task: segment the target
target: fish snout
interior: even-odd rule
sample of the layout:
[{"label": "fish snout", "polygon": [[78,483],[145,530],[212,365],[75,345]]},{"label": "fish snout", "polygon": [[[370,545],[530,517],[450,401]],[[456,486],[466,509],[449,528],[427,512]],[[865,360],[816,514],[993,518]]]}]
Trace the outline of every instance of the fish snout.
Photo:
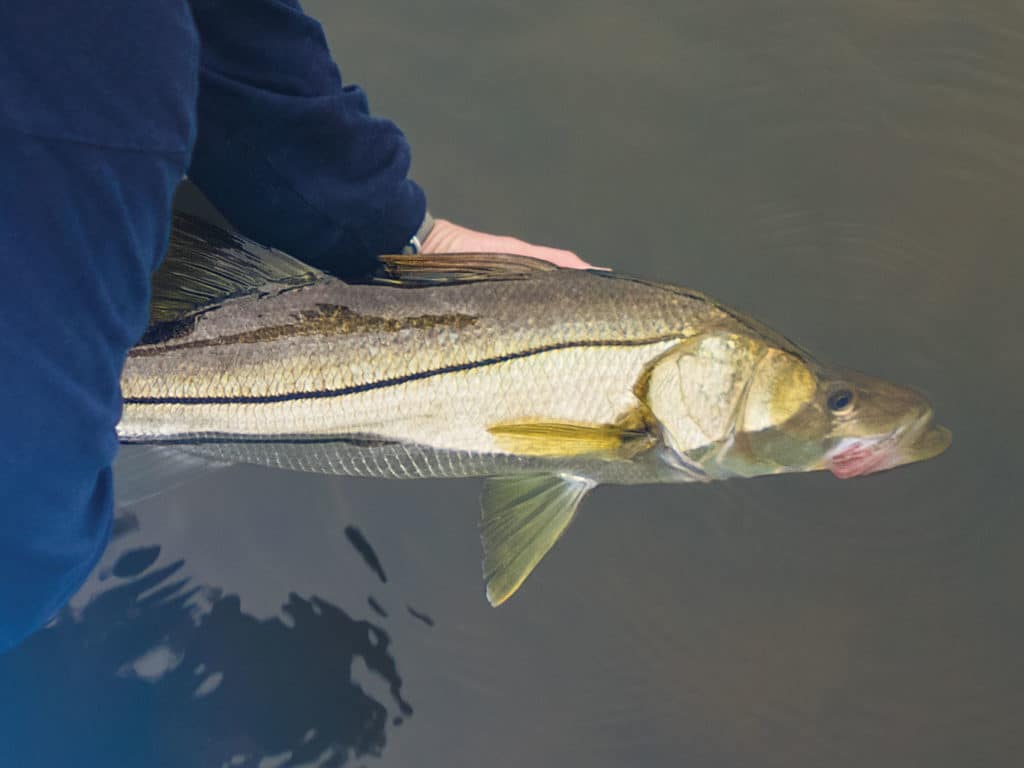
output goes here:
[{"label": "fish snout", "polygon": [[926,418],[920,420],[901,443],[898,451],[902,460],[900,464],[927,460],[936,457],[945,451],[952,444],[952,433],[948,428],[934,423],[932,415],[929,411]]}]

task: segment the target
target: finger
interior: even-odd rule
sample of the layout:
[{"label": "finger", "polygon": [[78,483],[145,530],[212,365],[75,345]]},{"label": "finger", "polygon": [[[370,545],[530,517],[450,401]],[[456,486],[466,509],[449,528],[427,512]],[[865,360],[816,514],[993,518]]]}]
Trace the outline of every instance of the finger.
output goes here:
[{"label": "finger", "polygon": [[590,269],[594,267],[571,251],[523,243],[524,247],[519,254],[546,261],[562,268],[581,269]]},{"label": "finger", "polygon": [[546,261],[562,268],[583,269],[606,269],[593,266],[572,252],[567,250],[535,245],[513,237],[494,235],[469,229],[444,219],[436,219],[434,227],[423,244],[423,252],[439,253],[444,252],[482,252],[503,253],[526,256]]}]

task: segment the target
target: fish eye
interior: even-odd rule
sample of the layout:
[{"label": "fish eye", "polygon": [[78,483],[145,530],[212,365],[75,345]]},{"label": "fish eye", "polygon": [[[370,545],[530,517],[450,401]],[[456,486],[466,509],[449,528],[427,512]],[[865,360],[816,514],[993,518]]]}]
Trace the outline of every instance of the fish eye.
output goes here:
[{"label": "fish eye", "polygon": [[839,413],[843,413],[849,411],[852,407],[854,399],[854,393],[848,386],[842,386],[829,394],[827,400],[827,406],[832,412]]}]

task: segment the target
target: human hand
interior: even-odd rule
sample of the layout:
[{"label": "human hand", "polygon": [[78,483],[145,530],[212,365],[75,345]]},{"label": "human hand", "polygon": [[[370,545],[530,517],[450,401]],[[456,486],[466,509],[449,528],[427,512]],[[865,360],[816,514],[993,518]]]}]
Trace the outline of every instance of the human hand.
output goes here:
[{"label": "human hand", "polygon": [[435,219],[433,226],[421,246],[421,253],[500,253],[521,255],[543,260],[564,268],[583,269],[594,268],[591,264],[584,261],[571,251],[530,244],[516,238],[489,234],[469,229],[443,219]]}]

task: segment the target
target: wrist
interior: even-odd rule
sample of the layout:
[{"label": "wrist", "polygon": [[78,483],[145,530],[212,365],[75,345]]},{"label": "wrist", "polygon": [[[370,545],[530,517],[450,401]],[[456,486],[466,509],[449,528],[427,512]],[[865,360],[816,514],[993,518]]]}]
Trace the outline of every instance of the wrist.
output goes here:
[{"label": "wrist", "polygon": [[424,243],[429,235],[434,226],[434,220],[429,211],[426,211],[422,222],[420,226],[403,249],[402,254],[417,254],[422,252]]}]

